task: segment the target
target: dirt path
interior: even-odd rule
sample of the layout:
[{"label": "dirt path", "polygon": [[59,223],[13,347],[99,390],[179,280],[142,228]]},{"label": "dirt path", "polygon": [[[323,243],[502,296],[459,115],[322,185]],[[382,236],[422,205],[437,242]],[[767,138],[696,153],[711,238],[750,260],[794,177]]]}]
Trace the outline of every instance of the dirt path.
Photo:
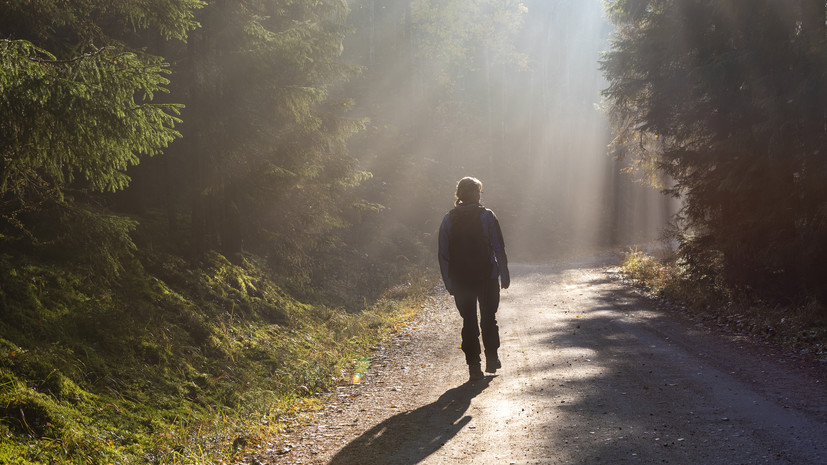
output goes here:
[{"label": "dirt path", "polygon": [[466,383],[467,373],[458,344],[461,321],[448,295],[437,295],[422,316],[387,346],[376,350],[366,382],[339,388],[324,411],[318,413],[312,424],[275,439],[245,463],[314,464],[577,464],[827,464],[827,370],[823,363],[811,365],[763,347],[747,346],[707,332],[692,322],[659,310],[656,302],[640,297],[610,277],[605,268],[513,266],[513,287],[504,292],[498,318],[501,330],[503,370],[479,383]]}]

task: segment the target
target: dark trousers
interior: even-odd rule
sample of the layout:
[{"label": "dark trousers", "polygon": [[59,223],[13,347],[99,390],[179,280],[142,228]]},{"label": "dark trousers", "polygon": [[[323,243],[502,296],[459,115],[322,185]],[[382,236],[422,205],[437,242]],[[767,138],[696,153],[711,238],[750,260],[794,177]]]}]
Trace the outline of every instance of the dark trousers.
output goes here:
[{"label": "dark trousers", "polygon": [[[469,365],[480,363],[481,346],[479,340],[480,332],[487,357],[496,357],[500,343],[496,315],[500,298],[500,287],[497,279],[491,279],[475,284],[457,285],[454,291],[454,295],[457,308],[463,319],[462,338],[462,349],[465,355],[466,361]],[[477,312],[477,305],[478,301],[480,317],[478,323]]]}]

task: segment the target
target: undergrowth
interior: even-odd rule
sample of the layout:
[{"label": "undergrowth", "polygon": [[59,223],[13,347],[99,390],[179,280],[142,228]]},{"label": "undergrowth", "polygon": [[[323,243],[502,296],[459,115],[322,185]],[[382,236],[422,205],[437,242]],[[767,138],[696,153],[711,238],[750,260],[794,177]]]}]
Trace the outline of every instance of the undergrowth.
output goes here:
[{"label": "undergrowth", "polygon": [[0,254],[0,459],[3,464],[207,464],[229,460],[239,447],[280,429],[282,420],[317,403],[316,394],[347,378],[354,362],[403,321],[411,317],[428,284],[416,278],[395,290],[395,296],[384,298],[358,312],[298,302],[273,282],[263,262],[249,255],[236,266],[215,252],[197,266],[171,255],[143,254],[126,266],[114,286],[59,264]]},{"label": "undergrowth", "polygon": [[789,302],[771,303],[760,299],[748,289],[734,289],[725,285],[723,281],[711,273],[700,276],[691,274],[677,255],[665,248],[649,254],[636,250],[626,253],[621,270],[625,277],[651,295],[668,300],[687,311],[696,318],[718,328],[748,336],[754,340],[777,344],[797,354],[816,358],[827,362],[827,307],[817,299],[805,296]]}]

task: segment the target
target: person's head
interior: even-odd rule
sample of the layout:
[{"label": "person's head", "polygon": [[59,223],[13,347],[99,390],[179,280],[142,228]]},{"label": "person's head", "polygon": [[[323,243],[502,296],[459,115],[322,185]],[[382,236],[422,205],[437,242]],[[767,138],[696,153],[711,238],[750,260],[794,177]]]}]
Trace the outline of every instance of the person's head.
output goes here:
[{"label": "person's head", "polygon": [[456,196],[456,200],[455,204],[458,205],[461,203],[472,203],[479,202],[482,190],[482,183],[477,179],[473,177],[464,177],[457,183]]}]

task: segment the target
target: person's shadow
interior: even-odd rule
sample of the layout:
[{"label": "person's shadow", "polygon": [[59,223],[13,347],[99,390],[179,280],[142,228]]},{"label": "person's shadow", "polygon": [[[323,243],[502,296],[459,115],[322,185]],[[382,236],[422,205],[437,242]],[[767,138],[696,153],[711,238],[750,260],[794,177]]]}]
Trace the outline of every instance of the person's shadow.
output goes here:
[{"label": "person's shadow", "polygon": [[479,381],[467,383],[447,391],[434,402],[414,410],[398,414],[375,426],[347,445],[332,458],[329,464],[334,465],[367,464],[389,464],[402,465],[418,463],[442,447],[472,420],[470,416],[463,416],[469,407],[472,399],[488,387],[493,377],[487,377]]}]

